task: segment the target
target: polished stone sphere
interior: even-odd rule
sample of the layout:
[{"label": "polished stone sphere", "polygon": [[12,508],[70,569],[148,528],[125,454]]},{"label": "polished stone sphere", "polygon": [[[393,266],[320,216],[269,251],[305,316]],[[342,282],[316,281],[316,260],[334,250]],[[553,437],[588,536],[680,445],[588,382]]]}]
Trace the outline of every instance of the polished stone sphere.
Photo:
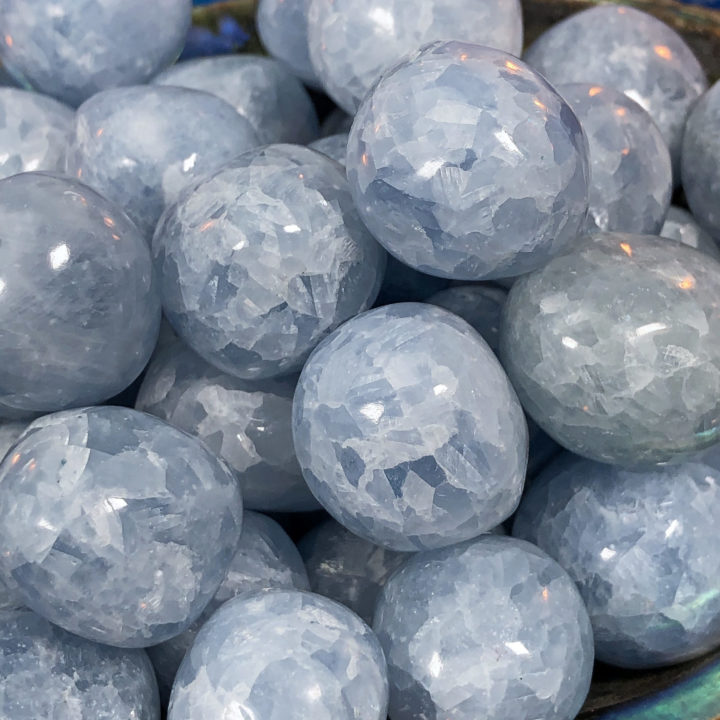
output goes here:
[{"label": "polished stone sphere", "polygon": [[664,238],[674,240],[707,254],[720,261],[720,250],[717,243],[713,239],[696,221],[688,211],[680,207],[672,205],[668,211],[665,221],[659,234]]},{"label": "polished stone sphere", "polygon": [[328,156],[345,167],[346,161],[346,156],[348,137],[348,133],[341,133],[327,136],[310,143],[309,147]]},{"label": "polished stone sphere", "polygon": [[0,421],[0,462],[27,427],[28,423],[24,421]]}]

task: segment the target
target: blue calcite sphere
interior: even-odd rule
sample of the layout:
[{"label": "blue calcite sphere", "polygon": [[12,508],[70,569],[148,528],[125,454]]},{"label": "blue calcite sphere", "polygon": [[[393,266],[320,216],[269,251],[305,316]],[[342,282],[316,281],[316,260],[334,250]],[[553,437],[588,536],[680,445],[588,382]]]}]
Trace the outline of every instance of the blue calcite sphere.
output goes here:
[{"label": "blue calcite sphere", "polygon": [[425,301],[431,296],[438,292],[447,288],[451,284],[448,279],[422,273],[402,263],[391,255],[388,255],[386,270],[376,303],[377,306],[403,302],[420,302]]},{"label": "blue calcite sphere", "polygon": [[689,109],[707,87],[707,80],[699,62],[683,39],[672,29],[654,17],[631,7],[607,4],[584,10],[554,25],[537,39],[524,54],[524,60],[555,85],[574,83],[590,83],[613,88],[624,93],[647,111],[658,126],[670,150],[674,172],[678,172],[683,129]]},{"label": "blue calcite sphere", "polygon": [[696,220],[714,236],[720,237],[720,82],[717,82],[694,106],[686,124],[682,148],[682,183],[689,206]]},{"label": "blue calcite sphere", "polygon": [[587,145],[579,123],[568,105],[543,78],[513,56],[490,48],[459,42],[439,42],[428,45],[387,72],[364,101],[355,117],[348,142],[347,174],[355,202],[368,228],[394,256],[417,270],[446,278],[473,280],[520,275],[538,267],[573,243],[586,218],[589,176]]},{"label": "blue calcite sphere", "polygon": [[500,348],[503,364],[527,411],[550,436],[575,453],[599,461],[628,466],[662,463],[714,444],[720,437],[720,313],[720,262],[685,246],[650,236],[611,233],[592,236],[571,253],[514,283],[505,308]]},{"label": "blue calcite sphere", "polygon": [[212,93],[230,104],[250,122],[258,137],[258,144],[285,142],[302,144],[309,143],[317,137],[319,132],[317,115],[311,99],[300,81],[278,61],[271,58],[255,55],[245,54],[203,58],[176,64],[156,77],[153,82],[157,84],[183,87]]},{"label": "blue calcite sphere", "polygon": [[0,545],[5,549],[0,558],[1,568],[17,582],[28,607],[64,629],[91,640],[124,647],[141,647],[161,642],[185,630],[198,617],[218,589],[239,542],[242,514],[240,491],[232,474],[201,442],[151,416],[121,407],[96,407],[51,414],[33,422],[0,467]]},{"label": "blue calcite sphere", "polygon": [[152,240],[156,267],[161,278],[163,306],[169,321],[185,342],[210,363],[228,373],[248,380],[298,373],[313,347],[343,321],[368,308],[377,296],[385,265],[385,254],[364,227],[353,204],[342,167],[319,152],[295,145],[271,145],[246,153],[183,194],[179,202],[164,215]]},{"label": "blue calcite sphere", "polygon": [[571,579],[557,563],[531,544],[506,537],[487,536],[467,543],[415,555],[387,582],[380,596],[373,625],[387,658],[390,687],[390,717],[394,720],[441,719],[464,720],[518,720],[522,718],[572,720],[582,706],[589,687],[593,663],[593,639],[587,612]]},{"label": "blue calcite sphere", "polygon": [[84,640],[68,633],[28,610],[0,611],[0,717],[6,720],[161,720],[157,685],[151,663],[144,651],[112,648]]},{"label": "blue calcite sphere", "polygon": [[549,466],[530,487],[515,518],[513,533],[540,546],[561,564],[575,581],[584,600],[593,625],[597,658],[605,662],[631,668],[644,668],[672,664],[698,656],[720,644],[720,539],[716,530],[720,521],[720,471],[699,460],[637,473],[567,455]]},{"label": "blue calcite sphere", "polygon": [[0,421],[0,462],[27,427],[28,423],[23,421]]},{"label": "blue calcite sphere", "polygon": [[688,211],[678,206],[672,205],[669,209],[664,223],[659,234],[664,238],[671,239],[698,250],[720,260],[720,250],[717,244],[709,234],[699,225]]},{"label": "blue calcite sphere", "polygon": [[3,86],[0,90],[0,179],[23,172],[38,171],[62,172],[65,168],[66,155],[73,129],[74,111],[53,99],[39,94]]},{"label": "blue calcite sphere", "polygon": [[293,428],[296,452],[310,489],[335,519],[359,536],[390,549],[408,551],[441,547],[477,536],[505,520],[516,508],[523,487],[527,458],[527,425],[515,393],[491,349],[465,321],[438,307],[416,302],[381,307],[352,319],[327,338],[310,357],[300,377],[293,406]]},{"label": "blue calcite sphere", "polygon": [[0,0],[0,13],[2,28],[0,39],[0,60],[19,81],[75,107],[99,91],[115,87],[144,83],[175,60],[182,50],[191,19],[192,0],[44,0],[33,0],[31,10],[26,0]]},{"label": "blue calcite sphere", "polygon": [[519,57],[523,44],[523,24],[519,0],[486,0],[468,3],[464,0],[424,0],[420,6],[415,0],[386,0],[382,3],[369,3],[365,0],[308,0],[308,39],[312,63],[324,89],[337,104],[349,113],[355,113],[365,95],[382,73],[406,55],[427,43],[440,40],[460,40],[503,50]]},{"label": "blue calcite sphere", "polygon": [[673,183],[670,153],[660,131],[643,108],[618,90],[597,85],[578,83],[556,87],[558,91],[568,103],[580,122],[588,141],[591,172],[589,200],[588,229],[597,230],[655,234],[659,232],[670,204]]},{"label": "blue calcite sphere", "polygon": [[331,135],[321,138],[309,144],[309,147],[328,156],[345,167],[348,137],[348,133],[338,133],[340,134]]},{"label": "blue calcite sphere", "polygon": [[27,173],[0,180],[0,338],[0,417],[21,417],[91,403],[98,403],[122,391],[137,377],[146,364],[156,342],[160,317],[159,299],[147,244],[135,226],[121,210],[80,182],[39,173]]},{"label": "blue calcite sphere", "polygon": [[358,617],[341,605],[320,596],[298,591],[271,590],[242,596],[225,604],[203,628],[181,665],[171,697],[168,720],[216,720],[223,717],[252,718],[256,720],[386,720],[388,692],[385,658],[376,637]]},{"label": "blue calcite sphere", "polygon": [[110,90],[97,94],[78,109],[73,141],[68,155],[67,170],[113,201],[121,205],[149,239],[164,208],[175,201],[183,188],[216,169],[233,157],[259,144],[258,138],[249,121],[237,113],[230,105],[214,95],[184,88],[157,86],[141,86]]},{"label": "blue calcite sphere", "polygon": [[136,409],[152,414],[204,441],[213,452],[224,459],[235,473],[242,491],[244,506],[251,509],[280,512],[316,510],[320,507],[305,482],[294,451],[291,426],[292,404],[297,377],[249,381],[239,379],[215,369],[176,339],[156,352],[149,366],[138,394]]}]

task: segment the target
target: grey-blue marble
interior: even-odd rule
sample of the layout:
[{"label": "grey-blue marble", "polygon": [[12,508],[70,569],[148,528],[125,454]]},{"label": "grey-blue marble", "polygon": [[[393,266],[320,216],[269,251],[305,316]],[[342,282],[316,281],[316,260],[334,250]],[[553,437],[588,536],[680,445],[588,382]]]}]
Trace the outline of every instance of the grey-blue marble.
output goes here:
[{"label": "grey-blue marble", "polygon": [[153,80],[154,84],[169,85],[210,92],[232,105],[238,113],[248,120],[257,134],[259,145],[283,142],[305,144],[315,139],[319,132],[317,115],[311,99],[301,82],[278,61],[270,58],[248,53],[204,58],[178,63],[159,75]]},{"label": "grey-blue marble", "polygon": [[0,611],[0,717],[4,720],[161,720],[157,685],[151,663],[144,651],[107,647],[71,635],[28,610]]},{"label": "grey-blue marble", "polygon": [[678,206],[671,205],[669,209],[664,223],[659,233],[664,238],[674,240],[707,254],[720,261],[720,250],[717,243],[713,239],[696,221],[688,211]]},{"label": "grey-blue marble", "polygon": [[27,427],[28,422],[22,421],[0,421],[0,463],[7,453]]},{"label": "grey-blue marble", "polygon": [[237,113],[233,107],[216,96],[195,90],[158,85],[119,88],[98,93],[78,109],[73,140],[68,154],[67,171],[122,207],[149,239],[164,208],[176,200],[181,190],[245,151],[260,143],[249,121]]},{"label": "grey-blue marble", "polygon": [[586,238],[573,253],[551,260],[545,267],[515,282],[504,311],[500,350],[503,363],[526,410],[550,436],[575,453],[599,461],[629,466],[659,463],[708,447],[720,438],[720,263],[691,248],[652,236],[609,233]]},{"label": "grey-blue marble", "polygon": [[345,167],[348,137],[348,133],[341,133],[333,135],[326,136],[309,144],[309,147],[328,156]]},{"label": "grey-blue marble", "polygon": [[377,306],[401,302],[420,302],[425,301],[434,294],[447,288],[450,284],[450,280],[422,273],[397,260],[392,255],[388,255],[386,270],[376,303]]},{"label": "grey-blue marble", "polygon": [[85,404],[97,404],[125,389],[142,371],[155,345],[160,319],[159,295],[147,244],[135,226],[120,209],[80,182],[39,173],[27,173],[0,180],[0,373],[0,418],[27,416]]},{"label": "grey-blue marble", "polygon": [[390,549],[408,551],[440,547],[469,539],[493,528],[512,514],[520,499],[526,470],[528,442],[526,421],[514,391],[490,347],[464,320],[441,308],[417,302],[382,307],[353,318],[327,338],[313,353],[300,376],[293,407],[293,431],[297,455],[310,489],[334,518],[357,535]]},{"label": "grey-blue marble", "polygon": [[488,536],[452,547],[416,554],[389,580],[380,595],[373,625],[387,658],[390,687],[390,717],[394,720],[479,720],[514,720],[536,718],[547,720],[572,720],[581,708],[589,688],[593,664],[593,638],[588,616],[577,589],[564,570],[541,550],[523,541],[503,537]]},{"label": "grey-blue marble", "polygon": [[82,637],[120,647],[143,647],[167,640],[190,626],[208,604],[222,582],[240,539],[242,508],[240,492],[233,474],[198,440],[149,415],[121,407],[96,407],[59,412],[36,420],[28,427],[11,454],[0,466],[0,543],[4,549],[0,565],[17,583],[27,606],[52,622]]},{"label": "grey-blue marble", "polygon": [[33,0],[31,12],[26,0],[1,0],[2,33],[0,40],[0,59],[13,76],[23,83],[76,107],[95,93],[109,88],[143,83],[176,60],[183,47],[191,19],[192,0],[46,0]]},{"label": "grey-blue marble", "polygon": [[698,460],[638,473],[566,455],[548,467],[530,486],[515,517],[513,534],[541,547],[560,563],[576,582],[593,623],[597,659],[629,668],[646,668],[673,664],[698,656],[720,644],[720,539],[716,530],[720,521],[720,470]]},{"label": "grey-blue marble", "polygon": [[388,690],[385,659],[377,639],[368,626],[343,606],[320,596],[298,591],[271,590],[239,597],[225,604],[203,628],[180,668],[170,702],[168,720],[217,720],[222,717],[252,718],[260,720],[386,720]]},{"label": "grey-blue marble", "polygon": [[586,140],[571,108],[543,78],[513,55],[481,46],[452,41],[429,44],[388,71],[368,95],[355,116],[348,143],[347,175],[357,207],[370,232],[399,260],[422,272],[459,280],[478,280],[519,275],[539,267],[572,244],[585,221],[588,199],[589,171]]},{"label": "grey-blue marble", "polygon": [[291,425],[292,403],[297,377],[248,381],[236,378],[216,369],[176,339],[155,352],[137,396],[136,409],[152,414],[204,441],[213,452],[224,459],[235,473],[242,491],[244,506],[250,509],[279,512],[289,512],[315,510],[320,507],[305,482],[294,451]]},{"label": "grey-blue marble", "polygon": [[213,365],[234,376],[251,380],[297,373],[316,344],[343,321],[368,308],[376,298],[385,268],[385,254],[365,228],[354,206],[342,167],[319,152],[295,145],[271,145],[246,153],[186,192],[163,217],[153,238],[153,250],[160,281],[164,311],[176,331],[190,347]]}]

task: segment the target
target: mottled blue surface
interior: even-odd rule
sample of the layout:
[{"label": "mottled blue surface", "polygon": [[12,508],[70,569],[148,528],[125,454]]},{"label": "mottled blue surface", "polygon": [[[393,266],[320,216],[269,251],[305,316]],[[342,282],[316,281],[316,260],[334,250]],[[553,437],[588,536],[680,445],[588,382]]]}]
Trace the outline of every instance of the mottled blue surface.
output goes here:
[{"label": "mottled blue surface", "polygon": [[28,425],[26,421],[0,421],[0,462]]},{"label": "mottled blue surface", "polygon": [[309,147],[319,152],[321,152],[342,165],[345,166],[348,137],[348,133],[341,133],[327,136],[310,143]]},{"label": "mottled blue surface", "polygon": [[477,536],[502,522],[514,511],[522,491],[527,461],[527,426],[512,386],[489,347],[467,323],[445,310],[426,304],[406,303],[379,308],[352,319],[326,339],[311,356],[300,377],[293,407],[293,428],[296,451],[308,486],[330,514],[354,533],[384,547],[405,551],[442,547]]},{"label": "mottled blue surface", "polygon": [[18,584],[26,605],[52,622],[77,635],[111,645],[141,647],[161,642],[185,630],[201,613],[221,584],[240,538],[242,507],[239,489],[231,472],[199,441],[146,414],[120,407],[97,407],[52,414],[33,422],[0,467],[0,543],[4,549],[0,563]]},{"label": "mottled blue surface", "polygon": [[19,417],[102,401],[124,390],[142,371],[156,343],[160,318],[158,290],[153,280],[149,251],[143,237],[121,210],[79,182],[39,173],[28,173],[0,180],[0,397],[0,417]]},{"label": "mottled blue surface", "polygon": [[664,238],[671,239],[710,255],[717,260],[720,260],[720,250],[710,234],[703,230],[690,213],[682,207],[672,205],[669,209],[663,226],[659,234]]}]

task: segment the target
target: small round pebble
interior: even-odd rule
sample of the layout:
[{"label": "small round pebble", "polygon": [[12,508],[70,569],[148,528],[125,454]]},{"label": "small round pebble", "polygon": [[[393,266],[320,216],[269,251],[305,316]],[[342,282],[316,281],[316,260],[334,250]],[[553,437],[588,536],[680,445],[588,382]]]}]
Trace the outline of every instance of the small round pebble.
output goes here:
[{"label": "small round pebble", "polygon": [[566,455],[562,460],[554,463],[531,485],[515,517],[513,534],[536,544],[555,558],[577,583],[593,624],[597,659],[627,668],[647,668],[677,663],[705,653],[720,644],[720,596],[717,591],[720,574],[720,539],[716,530],[720,521],[720,471],[700,461],[638,473]]},{"label": "small round pebble", "polygon": [[0,326],[3,339],[0,345],[0,417],[18,417],[100,402],[124,390],[144,369],[157,339],[160,316],[158,288],[154,281],[147,243],[125,213],[82,183],[41,173],[27,173],[0,180]]},{"label": "small round pebble", "polygon": [[240,539],[242,508],[240,493],[232,473],[201,442],[151,416],[121,407],[98,407],[51,414],[33,422],[0,467],[0,545],[6,549],[1,556],[2,567],[18,584],[27,606],[50,621],[82,637],[120,647],[141,647],[159,643],[185,630],[201,613],[221,584]]},{"label": "small round pebble", "polygon": [[28,610],[0,611],[0,717],[9,720],[160,720],[160,705],[157,685],[151,663],[144,651],[113,648],[87,641],[64,631]]},{"label": "small round pebble", "polygon": [[688,211],[680,207],[672,205],[669,209],[665,221],[659,234],[664,238],[671,239],[698,250],[711,256],[716,260],[720,260],[720,250],[717,244],[707,232],[703,230]]},{"label": "small round pebble", "polygon": [[74,107],[98,92],[109,88],[143,83],[176,60],[183,47],[191,20],[192,0],[44,0],[33,0],[32,11],[28,8],[27,0],[1,0],[0,13],[2,20],[2,35],[0,39],[0,60],[17,79]]},{"label": "small round pebble", "polygon": [[629,466],[660,463],[713,445],[720,437],[720,315],[720,263],[692,249],[652,236],[611,233],[592,236],[571,253],[551,261],[543,268],[515,282],[504,311],[500,350],[504,365],[526,410],[550,436],[575,453],[599,461]]},{"label": "small round pebble", "polygon": [[310,143],[309,147],[328,156],[345,167],[348,137],[348,133],[341,133],[327,136]]},{"label": "small round pebble", "polygon": [[455,41],[429,44],[387,72],[364,101],[355,117],[348,142],[347,169],[349,183],[361,216],[372,233],[399,260],[422,272],[459,280],[478,280],[519,275],[537,268],[572,244],[586,219],[589,177],[587,144],[578,121],[568,105],[543,78],[512,55],[485,47]]},{"label": "small round pebble", "polygon": [[447,288],[450,284],[450,280],[422,273],[402,263],[391,255],[388,255],[386,270],[376,303],[378,306],[402,302],[420,302],[425,301],[434,294]]},{"label": "small round pebble", "polygon": [[474,541],[413,556],[387,583],[379,599],[373,626],[387,658],[390,687],[390,717],[394,720],[417,720],[421,718],[451,718],[455,720],[518,720],[522,718],[572,720],[580,710],[589,688],[593,664],[593,641],[589,618],[576,588],[564,570],[542,551],[526,542],[504,537],[486,536]]},{"label": "small round pebble", "polygon": [[223,717],[252,718],[256,720],[386,720],[388,691],[385,659],[376,637],[360,619],[341,605],[320,596],[298,591],[271,590],[239,597],[225,604],[203,628],[181,665],[171,697],[168,720],[216,720]]},{"label": "small round pebble", "polygon": [[270,145],[245,154],[185,193],[159,224],[153,242],[156,267],[160,276],[164,311],[176,331],[190,347],[213,365],[234,376],[251,380],[297,373],[316,344],[339,324],[370,306],[377,296],[385,266],[385,254],[363,225],[354,206],[342,167],[322,154],[296,145]]},{"label": "small round pebble", "polygon": [[235,156],[259,144],[258,138],[249,121],[237,113],[228,103],[208,93],[182,88],[159,86],[143,86],[110,90],[97,94],[78,109],[74,136],[67,163],[67,171],[123,207],[149,239],[164,208],[175,201],[183,188],[216,169]]},{"label": "small round pebble", "polygon": [[515,393],[491,349],[467,323],[446,310],[426,304],[408,303],[380,307],[346,322],[317,348],[302,371],[293,405],[293,431],[298,458],[309,487],[330,514],[352,532],[372,542],[394,550],[409,551],[441,547],[474,537],[498,525],[515,510],[522,490],[526,468],[528,442],[526,422]]}]

